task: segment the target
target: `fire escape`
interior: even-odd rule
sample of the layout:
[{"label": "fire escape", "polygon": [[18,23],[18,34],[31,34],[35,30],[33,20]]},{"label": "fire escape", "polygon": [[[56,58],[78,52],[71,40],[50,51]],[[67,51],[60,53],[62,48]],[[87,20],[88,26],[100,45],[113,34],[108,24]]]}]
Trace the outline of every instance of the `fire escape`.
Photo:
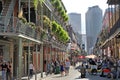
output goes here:
[{"label": "fire escape", "polygon": [[12,15],[14,8],[16,0],[10,0],[6,1],[6,2],[3,6],[3,7],[0,18],[0,31],[3,32],[7,32],[7,29],[9,25]]}]

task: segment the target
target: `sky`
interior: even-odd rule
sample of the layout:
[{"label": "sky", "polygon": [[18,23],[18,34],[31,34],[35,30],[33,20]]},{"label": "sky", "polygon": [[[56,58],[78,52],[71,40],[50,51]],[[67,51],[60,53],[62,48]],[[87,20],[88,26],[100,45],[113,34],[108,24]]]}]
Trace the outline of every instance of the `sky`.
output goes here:
[{"label": "sky", "polygon": [[86,33],[85,28],[85,14],[87,11],[89,6],[90,7],[97,5],[103,10],[103,15],[106,8],[108,8],[107,1],[108,0],[62,0],[62,2],[63,2],[65,7],[67,11],[67,13],[71,13],[75,12],[76,13],[80,13],[82,18],[81,20],[83,21],[81,22],[82,24],[81,23],[82,29],[82,33],[85,34]]}]

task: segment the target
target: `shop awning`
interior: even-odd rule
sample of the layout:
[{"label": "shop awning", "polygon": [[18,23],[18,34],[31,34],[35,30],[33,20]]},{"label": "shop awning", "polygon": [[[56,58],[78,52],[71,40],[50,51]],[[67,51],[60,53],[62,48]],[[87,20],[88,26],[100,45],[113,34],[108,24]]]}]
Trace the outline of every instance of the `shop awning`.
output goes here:
[{"label": "shop awning", "polygon": [[91,59],[97,58],[97,56],[92,54],[90,55],[84,56],[87,58],[93,58]]}]

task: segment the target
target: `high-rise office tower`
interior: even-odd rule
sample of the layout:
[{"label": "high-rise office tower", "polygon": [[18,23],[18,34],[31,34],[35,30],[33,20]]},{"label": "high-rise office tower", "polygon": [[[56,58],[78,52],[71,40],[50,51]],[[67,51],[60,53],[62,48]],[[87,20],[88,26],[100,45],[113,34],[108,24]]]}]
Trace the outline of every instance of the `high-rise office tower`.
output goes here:
[{"label": "high-rise office tower", "polygon": [[81,44],[81,14],[75,13],[70,13],[68,14],[69,18],[69,23],[71,24],[71,28],[72,27],[74,32],[76,33],[77,39],[78,44]]},{"label": "high-rise office tower", "polygon": [[93,7],[89,7],[87,12],[86,13],[86,17],[85,15],[86,21],[86,30],[87,44],[87,50],[88,54],[92,53],[92,49],[93,49],[98,35],[101,30],[102,26],[101,27],[102,23],[102,10],[98,7],[100,6],[91,6]]},{"label": "high-rise office tower", "polygon": [[77,34],[77,31],[80,35],[81,33],[81,14],[75,13],[70,13],[68,14],[69,18],[69,21],[75,33],[76,32]]}]

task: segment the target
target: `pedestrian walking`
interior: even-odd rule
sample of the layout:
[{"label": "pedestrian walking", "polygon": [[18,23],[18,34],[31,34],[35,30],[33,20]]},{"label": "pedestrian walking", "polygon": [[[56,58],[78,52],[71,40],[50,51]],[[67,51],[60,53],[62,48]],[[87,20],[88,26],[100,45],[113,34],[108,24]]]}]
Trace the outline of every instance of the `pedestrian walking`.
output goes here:
[{"label": "pedestrian walking", "polygon": [[6,76],[7,66],[6,61],[3,61],[1,65],[2,71],[2,80],[6,80]]},{"label": "pedestrian walking", "polygon": [[35,70],[33,65],[32,62],[30,62],[29,67],[29,73],[30,79],[33,75],[34,70]]},{"label": "pedestrian walking", "polygon": [[51,63],[52,73],[55,73],[55,66],[53,61],[53,59]]},{"label": "pedestrian walking", "polygon": [[55,74],[59,74],[60,72],[60,64],[57,59],[56,59],[54,63],[55,67]]},{"label": "pedestrian walking", "polygon": [[50,61],[48,59],[47,64],[47,68],[46,75],[53,73],[52,72],[52,66]]},{"label": "pedestrian walking", "polygon": [[12,76],[11,67],[12,67],[10,61],[8,61],[7,66],[6,79],[7,80],[12,80]]},{"label": "pedestrian walking", "polygon": [[79,71],[81,74],[81,78],[85,78],[86,74],[86,69],[83,64],[82,64]]},{"label": "pedestrian walking", "polygon": [[69,75],[69,71],[71,63],[70,63],[69,59],[66,59],[65,64],[65,74],[66,76]]},{"label": "pedestrian walking", "polygon": [[64,66],[64,62],[61,62],[60,67],[61,76],[64,76],[65,70]]}]

